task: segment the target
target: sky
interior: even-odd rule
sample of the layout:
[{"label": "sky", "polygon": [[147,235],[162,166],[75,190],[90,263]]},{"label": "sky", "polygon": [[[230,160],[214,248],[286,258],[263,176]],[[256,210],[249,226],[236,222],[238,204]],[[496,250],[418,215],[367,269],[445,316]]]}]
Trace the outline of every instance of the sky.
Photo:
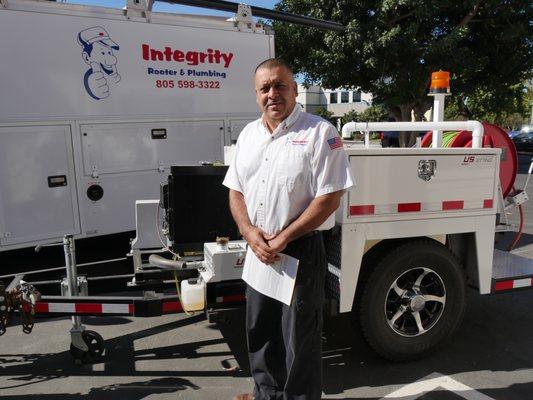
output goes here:
[{"label": "sky", "polygon": [[[156,0],[153,6],[153,11],[160,12],[170,12],[192,14],[200,14],[224,16],[230,17],[234,14],[215,10],[164,3],[164,2]],[[66,3],[75,4],[93,5],[98,6],[114,8],[122,8],[126,5],[126,0],[67,0]],[[242,2],[249,5],[270,9],[273,9],[274,5],[280,0],[253,1],[253,0],[241,1],[243,0],[234,3]]]}]

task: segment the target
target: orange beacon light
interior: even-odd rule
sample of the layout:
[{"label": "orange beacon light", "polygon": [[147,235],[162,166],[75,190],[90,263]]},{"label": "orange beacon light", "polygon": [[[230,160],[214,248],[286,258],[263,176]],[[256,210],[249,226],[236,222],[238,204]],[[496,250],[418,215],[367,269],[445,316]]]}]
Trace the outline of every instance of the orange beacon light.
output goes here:
[{"label": "orange beacon light", "polygon": [[431,73],[431,82],[429,92],[430,94],[435,93],[450,93],[450,73],[447,71],[440,71]]}]

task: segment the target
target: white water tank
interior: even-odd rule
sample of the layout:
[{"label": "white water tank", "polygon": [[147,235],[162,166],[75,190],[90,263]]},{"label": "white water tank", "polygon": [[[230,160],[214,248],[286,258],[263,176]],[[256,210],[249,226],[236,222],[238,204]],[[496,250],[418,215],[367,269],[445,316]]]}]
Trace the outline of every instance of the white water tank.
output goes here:
[{"label": "white water tank", "polygon": [[181,282],[181,295],[182,305],[185,311],[197,311],[201,310],[205,308],[205,297],[206,285],[203,279],[196,278],[192,278]]}]

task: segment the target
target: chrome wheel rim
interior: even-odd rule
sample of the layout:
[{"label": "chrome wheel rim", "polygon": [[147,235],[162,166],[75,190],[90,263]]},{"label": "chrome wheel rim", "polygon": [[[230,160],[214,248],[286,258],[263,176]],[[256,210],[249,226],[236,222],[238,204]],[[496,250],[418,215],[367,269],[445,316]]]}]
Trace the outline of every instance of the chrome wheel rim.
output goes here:
[{"label": "chrome wheel rim", "polygon": [[385,313],[388,324],[395,333],[405,337],[416,337],[426,333],[434,327],[444,312],[446,301],[446,288],[440,275],[431,268],[423,267],[416,267],[402,273],[391,285],[387,293],[385,303]]}]

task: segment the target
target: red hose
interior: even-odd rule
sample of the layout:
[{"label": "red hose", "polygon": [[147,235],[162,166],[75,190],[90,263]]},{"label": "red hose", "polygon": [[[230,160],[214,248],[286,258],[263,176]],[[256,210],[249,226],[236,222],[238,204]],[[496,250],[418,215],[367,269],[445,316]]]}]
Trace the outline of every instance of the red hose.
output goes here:
[{"label": "red hose", "polygon": [[[519,210],[520,218],[520,222],[519,229],[513,241],[510,245],[507,250],[510,251],[515,247],[519,240],[522,234],[524,219],[523,209],[521,204],[518,206]],[[513,190],[516,191],[514,187],[513,186]]]}]

